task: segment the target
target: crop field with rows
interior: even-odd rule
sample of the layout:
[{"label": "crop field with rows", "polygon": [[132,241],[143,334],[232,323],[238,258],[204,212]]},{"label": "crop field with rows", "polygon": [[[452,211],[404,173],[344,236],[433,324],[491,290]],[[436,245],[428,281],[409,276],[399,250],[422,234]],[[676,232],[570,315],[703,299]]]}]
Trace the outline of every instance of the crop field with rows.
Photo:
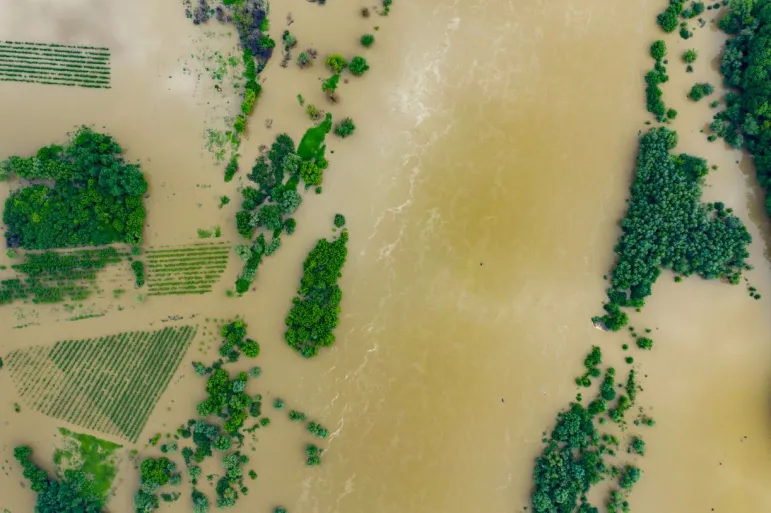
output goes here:
[{"label": "crop field with rows", "polygon": [[196,332],[196,326],[166,327],[162,330],[129,332],[93,339],[59,341],[52,346],[36,346],[11,352],[7,359],[12,379],[26,405],[46,415],[83,427],[136,442],[155,405],[168,385]]},{"label": "crop field with rows", "polygon": [[226,268],[231,248],[226,242],[219,243],[201,243],[178,247],[149,249],[146,253],[148,275],[147,280],[149,295],[163,295],[202,294],[211,291],[214,284],[219,280]]},{"label": "crop field with rows", "polygon": [[59,252],[50,251],[42,252],[25,252],[23,263],[13,265],[12,269],[18,273],[17,277],[0,280],[0,305],[28,299],[35,303],[53,303],[69,300],[83,300],[89,297],[96,288],[96,276],[108,266],[121,262],[128,255],[112,247],[102,249]]},{"label": "crop field with rows", "polygon": [[79,46],[26,42],[2,41],[0,45],[0,81],[11,82],[19,82],[110,89],[110,50],[103,47]]}]

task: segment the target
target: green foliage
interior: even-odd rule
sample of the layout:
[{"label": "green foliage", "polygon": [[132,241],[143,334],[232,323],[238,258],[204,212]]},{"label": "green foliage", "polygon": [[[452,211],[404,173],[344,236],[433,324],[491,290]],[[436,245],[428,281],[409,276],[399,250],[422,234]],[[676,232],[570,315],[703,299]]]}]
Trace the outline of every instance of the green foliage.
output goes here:
[{"label": "green foliage", "polygon": [[624,470],[619,480],[619,484],[622,489],[628,490],[632,488],[637,482],[640,478],[642,473],[638,468],[631,465],[627,465]]},{"label": "green foliage", "polygon": [[629,446],[629,452],[643,456],[645,455],[646,445],[643,439],[637,436],[631,438]]},{"label": "green foliage", "polygon": [[323,122],[316,126],[311,128],[306,131],[298,146],[297,153],[304,161],[315,160],[318,165],[320,159],[324,157],[325,147],[324,141],[326,136],[332,129],[332,115],[327,113]]},{"label": "green foliage", "polygon": [[707,83],[698,83],[694,84],[688,94],[689,98],[694,101],[698,101],[704,97],[709,95],[714,92],[714,87]]},{"label": "green foliage", "polygon": [[291,421],[300,422],[304,422],[306,419],[306,415],[302,412],[301,412],[294,410],[290,410],[288,416]]},{"label": "green foliage", "polygon": [[310,433],[321,438],[327,438],[328,434],[328,430],[320,425],[317,421],[311,421],[307,424],[307,428]]},{"label": "green foliage", "polygon": [[771,185],[771,116],[767,106],[771,101],[771,92],[768,87],[769,54],[771,50],[771,13],[765,2],[756,2],[733,0],[727,13],[720,23],[720,27],[729,34],[736,35],[727,41],[723,54],[720,69],[726,85],[738,91],[726,94],[726,110],[715,114],[715,121],[711,127],[717,136],[722,137],[731,145],[738,148],[744,146],[752,154],[759,183],[766,189],[766,211],[771,215],[771,202],[768,198]]},{"label": "green foliage", "polygon": [[677,156],[668,153],[676,146],[677,138],[676,133],[665,128],[652,129],[641,137],[639,154],[627,213],[621,224],[623,233],[614,250],[619,257],[613,270],[604,316],[592,319],[615,331],[624,326],[628,320],[621,307],[641,308],[663,267],[683,276],[697,274],[706,279],[722,278],[735,283],[746,266],[747,250],[751,237],[740,219],[724,210],[717,210],[714,205],[701,203],[701,186],[709,168],[704,160],[684,154]]},{"label": "green foliage", "polygon": [[77,130],[66,146],[52,146],[40,148],[35,157],[11,157],[0,164],[0,175],[13,175],[29,180],[45,180],[53,182],[53,186],[39,184],[21,188],[11,193],[5,204],[3,218],[7,228],[5,235],[8,247],[22,247],[30,249],[62,248],[89,245],[97,246],[117,242],[140,245],[145,215],[142,199],[147,190],[147,184],[138,164],[127,163],[122,156],[123,150],[111,136],[95,132],[84,126]]},{"label": "green foliage", "polygon": [[279,398],[276,398],[273,403],[273,407],[278,410],[280,410],[284,408],[285,404],[283,400]]},{"label": "green foliage", "polygon": [[135,277],[135,287],[140,288],[145,284],[145,267],[144,262],[137,260],[131,263],[131,268],[133,273]]},{"label": "green foliage", "polygon": [[15,446],[14,451],[14,457],[23,469],[23,476],[30,481],[30,489],[37,493],[35,513],[101,513],[103,503],[92,491],[93,483],[84,471],[71,470],[65,473],[63,481],[59,481],[51,477],[31,460],[32,450],[26,446]]},{"label": "green foliage", "polygon": [[356,76],[360,76],[370,69],[370,67],[367,62],[366,59],[360,56],[354,56],[348,66],[348,68],[352,74]]},{"label": "green foliage", "polygon": [[666,44],[663,40],[657,40],[651,45],[650,52],[651,57],[658,61],[662,60],[666,55],[667,51]]},{"label": "green foliage", "polygon": [[297,64],[300,68],[304,68],[312,64],[312,59],[310,55],[306,52],[301,52],[298,56],[297,60]]},{"label": "green foliage", "polygon": [[194,488],[192,492],[193,513],[208,513],[209,507],[209,502],[207,496]]},{"label": "green foliage", "polygon": [[[131,332],[85,340],[67,340],[58,342],[52,346],[33,346],[11,352],[8,356],[8,366],[13,380],[22,397],[40,413],[90,429],[97,429],[108,434],[136,441],[161,393],[165,390],[195,333],[193,326],[181,326],[150,332]],[[40,381],[42,376],[47,376],[48,390],[31,386]],[[62,391],[55,402],[50,394],[50,388]]]},{"label": "green foliage", "polygon": [[331,54],[325,61],[326,66],[336,75],[339,75],[348,65],[348,64],[344,57],[338,54]]},{"label": "green foliage", "polygon": [[309,254],[303,264],[303,275],[298,292],[299,296],[294,298],[292,307],[286,319],[287,330],[285,334],[285,341],[307,359],[317,354],[320,347],[330,347],[335,339],[332,332],[338,324],[342,291],[337,283],[347,256],[346,244],[348,239],[348,232],[344,230],[340,237],[332,243],[324,239],[318,240],[316,246]]},{"label": "green foliage", "polygon": [[649,338],[645,337],[641,337],[636,340],[637,346],[641,349],[648,350],[652,349],[653,345],[653,340]]},{"label": "green foliage", "polygon": [[659,85],[668,81],[669,77],[666,73],[666,68],[663,63],[663,59],[666,54],[666,44],[662,41],[656,41],[651,45],[650,54],[654,57],[655,61],[654,69],[648,72],[645,77],[646,87],[646,98],[647,110],[655,116],[660,123],[666,119],[667,109],[665,104],[662,99],[663,93]]},{"label": "green foliage", "polygon": [[314,444],[306,444],[306,455],[307,457],[306,462],[307,466],[317,466],[321,464],[321,454],[324,451]]},{"label": "green foliage", "polygon": [[341,228],[345,226],[346,222],[346,221],[345,217],[341,214],[335,214],[334,220],[334,224],[337,228]]},{"label": "green foliage", "polygon": [[684,62],[691,64],[691,63],[695,62],[698,56],[698,52],[694,49],[689,49],[684,52],[682,57]]},{"label": "green foliage", "polygon": [[340,122],[336,124],[334,132],[338,137],[345,138],[353,134],[356,128],[351,118],[346,117]]},{"label": "green foliage", "polygon": [[360,44],[366,48],[368,48],[375,42],[375,38],[374,35],[370,34],[365,34],[361,36],[360,40]]},{"label": "green foliage", "polygon": [[340,74],[335,74],[322,82],[321,87],[322,91],[332,96],[336,91],[340,78]]},{"label": "green foliage", "polygon": [[677,0],[670,0],[670,4],[664,12],[660,13],[657,17],[657,22],[662,29],[666,32],[673,32],[677,27],[679,23],[678,18],[683,9],[683,3]]},{"label": "green foliage", "polygon": [[222,209],[221,208],[230,203],[230,198],[227,196],[224,195],[220,197],[220,202],[218,208]]},{"label": "green foliage", "polygon": [[[213,285],[223,274],[228,262],[230,254],[228,243],[203,242],[171,248],[150,249],[147,253],[148,279],[149,295],[156,295],[201,294],[212,290]],[[220,232],[219,227],[215,227],[213,235],[218,238]]]},{"label": "green foliage", "polygon": [[590,377],[598,377],[600,374],[599,366],[602,362],[602,358],[601,349],[597,346],[593,346],[591,351],[585,359],[584,364],[586,371],[583,376],[579,377],[575,380],[577,385],[587,387],[591,386],[591,382]]}]

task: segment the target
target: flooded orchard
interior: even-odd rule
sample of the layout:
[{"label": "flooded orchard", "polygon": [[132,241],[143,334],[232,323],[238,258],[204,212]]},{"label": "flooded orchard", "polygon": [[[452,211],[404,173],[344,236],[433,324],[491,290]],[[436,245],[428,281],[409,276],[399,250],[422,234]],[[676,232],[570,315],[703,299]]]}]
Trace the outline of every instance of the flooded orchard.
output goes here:
[{"label": "flooded orchard", "polygon": [[[193,25],[179,2],[0,1],[0,39],[103,46],[111,49],[111,89],[101,90],[0,82],[0,158],[30,155],[85,123],[115,136],[131,161],[139,161],[148,182],[143,250],[198,243],[197,230],[221,227],[220,243],[242,244],[234,220],[245,178],[261,148],[285,131],[298,141],[310,123],[296,96],[357,124],[353,138],[327,137],[329,164],[320,196],[309,191],[296,215],[297,231],[260,267],[250,291],[239,298],[227,295],[243,266],[235,254],[210,294],[144,297],[127,268],[114,269],[100,280],[100,293],[76,306],[17,303],[0,306],[0,356],[32,346],[182,325],[197,325],[197,334],[135,443],[39,414],[21,398],[8,370],[1,371],[0,507],[14,513],[33,510],[34,496],[12,456],[15,445],[31,445],[36,463],[52,473],[60,426],[123,444],[114,495],[105,509],[128,513],[140,481],[135,458],[161,455],[147,441],[157,433],[171,433],[194,416],[205,386],[190,364],[217,359],[217,322],[242,316],[261,347],[259,389],[272,422],[245,451],[257,476],[232,511],[271,511],[279,503],[294,513],[530,511],[534,461],[557,413],[575,398],[583,357],[596,344],[621,369],[629,334],[598,331],[589,320],[601,311],[633,172],[640,132],[647,129],[643,77],[652,64],[648,48],[658,36],[655,19],[664,2],[490,2],[486,1],[395,3],[388,17],[378,16],[374,7],[330,0],[324,5],[292,0],[270,3],[271,34],[277,41],[286,27],[323,56],[311,68],[281,67],[277,51],[261,75],[263,89],[240,148],[241,170],[232,183],[222,182],[224,165],[207,150],[207,129],[223,129],[238,111],[239,91],[213,73],[219,56],[241,55],[234,28],[215,23]],[[657,346],[650,352],[632,351],[642,387],[638,402],[657,422],[645,431],[648,453],[636,462],[644,475],[629,498],[633,511],[771,511],[770,431],[771,331],[767,300],[751,301],[744,287],[692,277],[678,284],[664,271],[641,313],[630,312],[630,325],[650,327]],[[717,69],[724,36],[710,23],[689,41],[670,38],[671,79],[663,88],[669,104],[679,109],[677,151],[702,157],[720,168],[708,175],[703,200],[726,202],[753,234],[748,282],[769,297],[768,226],[750,157],[719,142],[709,143],[699,130],[712,119],[705,105],[687,101],[685,94],[694,81],[722,82]],[[337,212],[348,218],[348,257],[340,284],[344,296],[335,345],[307,361],[286,346],[284,321],[302,274],[302,263],[317,239],[332,236],[332,219]],[[338,103],[331,105],[320,90],[325,54],[361,54],[358,38],[372,32],[377,42],[365,52],[372,70],[340,86]],[[328,427],[321,467],[306,467],[302,450],[309,436],[268,404],[277,396]],[[162,511],[191,511],[189,487],[184,477],[179,501],[159,506]],[[701,57],[692,76],[676,60],[685,48],[697,48]],[[200,478],[199,489],[213,498],[216,481]],[[3,202],[19,182],[11,179],[0,187]],[[362,6],[374,9],[371,18],[359,16]],[[203,475],[223,472],[212,463]],[[220,208],[223,194],[235,200]]]}]

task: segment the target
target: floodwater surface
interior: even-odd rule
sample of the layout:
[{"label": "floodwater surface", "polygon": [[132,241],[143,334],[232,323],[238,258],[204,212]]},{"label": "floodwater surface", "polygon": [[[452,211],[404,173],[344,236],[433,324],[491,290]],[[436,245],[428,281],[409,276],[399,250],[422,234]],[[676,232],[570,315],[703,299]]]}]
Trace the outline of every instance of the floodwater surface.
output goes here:
[{"label": "floodwater surface", "polygon": [[[235,35],[226,27],[192,25],[177,2],[0,1],[2,39],[109,46],[113,55],[112,89],[107,92],[0,83],[0,157],[26,155],[84,123],[106,128],[142,166],[150,181],[146,247],[196,242],[196,230],[221,225],[224,242],[240,243],[232,221],[239,203],[236,189],[260,148],[284,130],[298,140],[309,124],[295,96],[356,122],[358,132],[348,140],[329,140],[329,166],[321,195],[307,195],[296,217],[299,229],[260,268],[252,291],[238,299],[225,296],[241,266],[234,254],[223,280],[208,295],[139,298],[135,290],[114,301],[110,289],[132,282],[127,271],[116,271],[101,298],[82,306],[104,316],[70,323],[61,306],[12,305],[0,308],[0,354],[30,345],[161,327],[167,322],[200,324],[199,334],[135,446],[141,456],[159,454],[145,445],[152,434],[170,432],[195,414],[195,404],[203,398],[203,381],[190,370],[192,360],[215,360],[217,343],[205,321],[242,315],[261,344],[259,390],[274,420],[247,454],[259,476],[233,512],[269,511],[279,503],[294,513],[522,511],[529,506],[533,462],[558,411],[574,399],[582,360],[592,345],[601,345],[608,360],[623,369],[621,345],[632,341],[626,333],[610,334],[594,329],[589,318],[599,314],[634,165],[638,133],[646,128],[643,74],[653,66],[648,45],[661,36],[654,18],[665,2],[537,1],[394,2],[390,17],[359,17],[361,5],[331,0],[324,7],[299,0],[271,3],[271,34],[278,41],[291,13],[300,49],[313,46],[321,55],[364,53],[373,69],[341,87],[339,104],[326,103],[318,84],[327,74],[319,60],[308,70],[280,67],[278,53],[264,72],[263,94],[251,118],[237,181],[222,183],[223,168],[204,147],[206,128],[222,129],[238,108],[237,90],[215,91],[203,54],[237,54]],[[751,301],[745,287],[691,278],[679,284],[664,272],[642,314],[631,313],[631,326],[652,328],[655,347],[651,353],[632,351],[644,391],[637,398],[657,426],[643,429],[648,453],[637,462],[644,476],[629,498],[634,512],[687,511],[770,511],[771,329],[767,300]],[[668,35],[671,81],[663,86],[665,103],[678,109],[679,150],[703,157],[720,168],[706,179],[705,200],[722,200],[742,218],[754,236],[749,282],[771,298],[766,242],[768,225],[748,157],[698,132],[712,117],[707,101],[692,104],[684,96],[694,81],[720,82],[716,67],[722,36],[710,22],[688,42]],[[336,345],[309,362],[302,359],[283,343],[284,319],[299,281],[302,260],[319,237],[332,236],[332,216],[339,211],[348,218],[349,254],[341,283],[344,295]],[[7,372],[0,373],[1,506],[16,512],[32,510],[33,497],[12,457],[13,445],[30,444],[38,462],[50,469],[58,422],[26,408],[13,413],[18,396]],[[276,396],[330,428],[321,468],[304,466],[305,431],[267,405]],[[109,511],[129,512],[139,476],[126,454]],[[694,74],[686,74],[678,55],[689,46],[700,49]],[[160,510],[190,511],[187,488],[180,501]],[[376,34],[372,49],[357,49],[360,34]],[[223,209],[217,207],[223,193],[234,200]],[[213,500],[213,484],[201,487]]]}]

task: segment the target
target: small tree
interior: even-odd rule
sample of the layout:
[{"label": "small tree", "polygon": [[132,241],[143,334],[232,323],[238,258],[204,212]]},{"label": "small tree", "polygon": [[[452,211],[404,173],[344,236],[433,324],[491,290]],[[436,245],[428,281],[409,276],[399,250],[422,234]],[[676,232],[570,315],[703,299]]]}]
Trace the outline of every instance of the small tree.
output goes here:
[{"label": "small tree", "polygon": [[684,62],[689,63],[689,64],[695,62],[697,58],[698,54],[698,52],[694,49],[689,49],[684,52],[683,57]]},{"label": "small tree", "polygon": [[365,48],[369,48],[374,42],[375,40],[374,35],[370,34],[365,34],[361,36],[360,41],[361,45],[365,47]]},{"label": "small tree", "polygon": [[658,61],[664,58],[667,52],[666,45],[663,40],[656,40],[651,46],[650,51],[651,57]]},{"label": "small tree", "polygon": [[355,56],[351,61],[348,67],[352,74],[356,76],[360,76],[364,74],[370,68],[367,62],[364,58],[359,56]]},{"label": "small tree", "polygon": [[338,73],[328,79],[323,81],[321,87],[322,91],[327,93],[329,95],[333,95],[337,88],[340,77]]},{"label": "small tree", "polygon": [[356,128],[351,118],[346,118],[335,126],[335,134],[342,138],[345,138],[353,134]]},{"label": "small tree", "polygon": [[324,61],[328,68],[336,74],[340,74],[348,65],[348,64],[344,57],[338,54],[332,54]]}]

